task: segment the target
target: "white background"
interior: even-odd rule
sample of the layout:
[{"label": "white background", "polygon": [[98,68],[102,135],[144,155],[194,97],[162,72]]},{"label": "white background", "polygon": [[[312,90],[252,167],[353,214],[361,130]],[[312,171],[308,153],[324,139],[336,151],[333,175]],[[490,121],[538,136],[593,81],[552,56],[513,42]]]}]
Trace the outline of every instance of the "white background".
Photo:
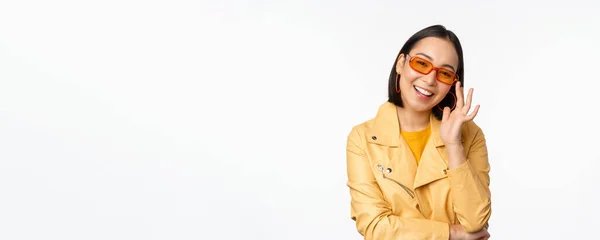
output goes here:
[{"label": "white background", "polygon": [[493,215],[490,222],[492,239],[579,239],[598,235],[600,165],[598,116],[600,36],[599,3],[577,1],[557,2],[419,1],[171,1],[62,1],[1,1],[0,6],[0,239],[361,239],[350,217],[349,194],[346,186],[345,143],[351,127],[373,117],[380,104],[386,100],[388,74],[399,49],[412,33],[432,24],[443,24],[458,35],[464,47],[466,87],[474,87],[474,101],[482,106],[476,121],[486,133],[492,169]]}]

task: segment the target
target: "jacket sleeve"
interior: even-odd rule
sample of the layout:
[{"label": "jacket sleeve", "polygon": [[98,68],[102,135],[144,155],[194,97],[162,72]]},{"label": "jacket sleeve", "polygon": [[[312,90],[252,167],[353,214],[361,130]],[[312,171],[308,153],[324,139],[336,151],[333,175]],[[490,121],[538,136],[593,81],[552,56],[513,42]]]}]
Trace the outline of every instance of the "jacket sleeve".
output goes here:
[{"label": "jacket sleeve", "polygon": [[369,161],[365,155],[364,149],[360,147],[357,143],[362,141],[357,132],[353,131],[348,138],[347,143],[347,162],[348,186],[350,190],[351,202],[351,218],[355,221],[358,232],[367,240],[410,239],[437,240],[445,240],[449,239],[449,224],[442,222],[424,219],[400,217],[392,214],[391,206],[386,202],[373,173],[370,167]]},{"label": "jacket sleeve", "polygon": [[483,133],[480,128],[473,124],[469,130],[475,131],[474,138],[466,156],[466,162],[457,168],[447,171],[451,189],[451,195],[454,205],[454,210],[460,223],[466,232],[475,232],[481,230],[487,223],[491,214],[491,193],[489,188],[490,180],[489,174],[490,170],[486,141]]}]

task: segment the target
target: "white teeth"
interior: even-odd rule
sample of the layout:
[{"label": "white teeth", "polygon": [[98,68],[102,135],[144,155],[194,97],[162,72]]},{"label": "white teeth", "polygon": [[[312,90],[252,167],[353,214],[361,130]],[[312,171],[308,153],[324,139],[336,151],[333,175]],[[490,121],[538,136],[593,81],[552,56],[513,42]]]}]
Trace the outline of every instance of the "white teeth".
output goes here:
[{"label": "white teeth", "polygon": [[432,93],[424,89],[417,86],[415,86],[415,89],[420,92],[420,93],[424,95],[429,96],[433,95]]}]

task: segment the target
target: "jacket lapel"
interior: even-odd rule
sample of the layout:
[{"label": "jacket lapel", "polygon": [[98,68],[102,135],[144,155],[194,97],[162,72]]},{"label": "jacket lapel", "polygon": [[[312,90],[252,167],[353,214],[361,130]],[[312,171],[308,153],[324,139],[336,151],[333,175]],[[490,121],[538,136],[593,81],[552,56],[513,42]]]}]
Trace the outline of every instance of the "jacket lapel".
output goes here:
[{"label": "jacket lapel", "polygon": [[[408,145],[401,136],[399,126],[396,107],[393,103],[386,102],[380,106],[374,121],[373,126],[367,133],[367,142],[377,149],[371,149],[381,163],[387,166],[395,165],[393,176],[407,186],[415,189],[428,184],[434,181],[447,177],[448,163],[448,157],[444,143],[440,135],[440,126],[441,122],[435,118],[433,114],[430,115],[431,133],[430,137],[421,156],[420,164],[417,166],[416,161]],[[464,143],[464,134],[462,140]]]},{"label": "jacket lapel", "polygon": [[[431,134],[429,139],[422,154],[420,164],[419,164],[415,178],[414,187],[415,189],[440,179],[447,177],[448,165],[448,155],[445,146],[445,144],[440,135],[440,126],[441,122],[431,114],[430,116]],[[465,136],[460,139],[464,142]]]},{"label": "jacket lapel", "polygon": [[367,134],[367,142],[370,142],[372,156],[378,155],[378,158],[386,158],[384,159],[378,159],[386,168],[390,167],[393,171],[387,174],[403,184],[412,189],[417,169],[416,161],[409,147],[401,136],[399,128],[396,106],[389,101],[381,105],[375,118],[373,126]]}]

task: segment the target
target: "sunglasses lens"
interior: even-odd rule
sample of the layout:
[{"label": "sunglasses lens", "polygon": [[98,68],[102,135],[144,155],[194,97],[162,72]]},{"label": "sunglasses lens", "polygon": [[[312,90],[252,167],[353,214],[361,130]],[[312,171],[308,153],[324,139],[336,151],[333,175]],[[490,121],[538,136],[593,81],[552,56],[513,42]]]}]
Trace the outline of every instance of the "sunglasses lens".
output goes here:
[{"label": "sunglasses lens", "polygon": [[[434,68],[433,64],[429,61],[419,57],[415,57],[410,60],[409,64],[412,69],[422,74],[429,74],[432,70]],[[438,68],[440,69],[437,69],[437,79],[442,82],[448,84],[453,84],[456,78],[456,73],[450,70],[442,68]]]},{"label": "sunglasses lens", "polygon": [[409,63],[412,69],[423,74],[428,74],[431,70],[433,66],[433,64],[426,60],[425,60],[418,57],[414,57]]},{"label": "sunglasses lens", "polygon": [[451,84],[454,82],[456,75],[455,73],[449,70],[443,69],[438,69],[437,73],[437,77],[439,81],[449,84]]}]

